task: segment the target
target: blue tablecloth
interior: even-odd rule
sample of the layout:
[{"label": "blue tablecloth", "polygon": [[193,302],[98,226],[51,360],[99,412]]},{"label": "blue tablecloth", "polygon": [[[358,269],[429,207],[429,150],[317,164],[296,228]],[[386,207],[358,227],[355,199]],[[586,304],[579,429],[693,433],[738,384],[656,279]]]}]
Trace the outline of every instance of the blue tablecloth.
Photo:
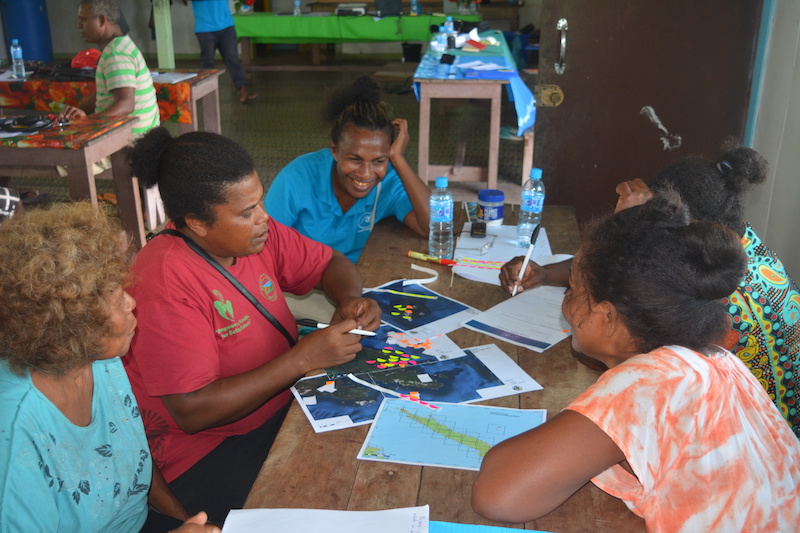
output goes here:
[{"label": "blue tablecloth", "polygon": [[[414,75],[415,79],[463,80],[474,79],[497,79],[508,80],[507,93],[510,101],[514,102],[518,123],[517,135],[522,136],[525,131],[534,125],[536,112],[534,96],[530,90],[520,77],[514,61],[504,37],[501,31],[492,30],[480,34],[481,40],[492,36],[500,42],[500,46],[490,46],[479,52],[466,52],[459,49],[446,52],[456,56],[454,63],[450,65],[441,64],[439,55],[429,49],[423,57]],[[498,70],[477,70],[465,69],[459,66],[475,61],[498,64],[502,68]],[[414,83],[414,90],[419,100],[419,83]]]}]

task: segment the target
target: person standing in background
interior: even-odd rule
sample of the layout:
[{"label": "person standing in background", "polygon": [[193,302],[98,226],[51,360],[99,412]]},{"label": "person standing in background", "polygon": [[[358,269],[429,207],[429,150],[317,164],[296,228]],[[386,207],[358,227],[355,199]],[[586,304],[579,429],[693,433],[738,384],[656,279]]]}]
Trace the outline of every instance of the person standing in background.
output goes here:
[{"label": "person standing in background", "polygon": [[[238,58],[238,43],[232,15],[230,9],[229,0],[192,0],[192,7],[195,18],[195,32],[200,46],[201,60],[201,67],[205,69],[213,69],[215,65],[215,54],[218,49],[232,79],[234,87],[238,90],[240,103],[244,104],[256,98],[256,94],[248,94],[244,70]],[[183,0],[184,5],[188,5],[188,0]]]}]

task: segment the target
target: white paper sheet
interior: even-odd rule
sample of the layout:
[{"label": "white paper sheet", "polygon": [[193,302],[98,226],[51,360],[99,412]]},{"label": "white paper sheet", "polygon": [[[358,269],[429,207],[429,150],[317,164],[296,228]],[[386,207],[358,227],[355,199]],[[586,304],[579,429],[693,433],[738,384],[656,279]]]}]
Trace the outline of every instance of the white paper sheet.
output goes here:
[{"label": "white paper sheet", "polygon": [[175,84],[192,78],[197,76],[197,73],[187,73],[167,72],[163,72],[151,71],[151,75],[154,82],[163,83]]},{"label": "white paper sheet", "polygon": [[429,506],[423,506],[375,511],[343,511],[312,509],[252,509],[232,510],[226,519],[222,529],[223,533],[317,533],[321,531],[328,533],[372,533],[376,532],[389,533],[429,533]]},{"label": "white paper sheet", "polygon": [[[469,235],[471,223],[465,223],[454,252],[454,259],[459,263],[452,268],[454,273],[462,277],[476,281],[500,286],[499,277],[500,268],[507,262],[517,256],[525,255],[527,249],[516,246],[516,226],[503,225],[487,227],[487,236],[483,238],[474,238]],[[546,228],[542,227],[531,259],[540,265],[545,265],[562,261],[573,256],[565,254],[553,255],[547,234]],[[481,248],[488,244],[485,254],[481,255]]]},{"label": "white paper sheet", "polygon": [[541,352],[572,334],[569,327],[561,312],[565,289],[560,287],[538,287],[518,294],[495,306],[463,324],[468,328],[535,351]]}]

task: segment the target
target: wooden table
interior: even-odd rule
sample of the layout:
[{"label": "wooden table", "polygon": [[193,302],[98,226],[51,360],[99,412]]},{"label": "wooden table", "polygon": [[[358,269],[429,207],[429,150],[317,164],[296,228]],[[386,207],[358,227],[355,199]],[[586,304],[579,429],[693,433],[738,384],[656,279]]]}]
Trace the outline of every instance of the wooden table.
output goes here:
[{"label": "wooden table", "polygon": [[[161,122],[176,122],[180,133],[201,130],[217,133],[221,133],[219,105],[218,78],[225,70],[181,70],[159,71],[180,73],[197,72],[197,76],[178,83],[159,83],[156,75],[154,82],[159,108]],[[78,105],[95,92],[95,80],[73,81],[52,81],[36,78],[23,81],[0,82],[0,108],[23,109],[47,112],[59,112],[61,104]],[[198,103],[202,104],[203,114],[202,129],[197,112]]]},{"label": "wooden table", "polygon": [[[604,493],[589,482],[556,510],[541,519],[524,524],[500,524],[486,520],[471,510],[471,485],[478,473],[471,471],[357,460],[356,456],[368,432],[368,425],[315,434],[299,406],[293,403],[269,455],[247,499],[245,508],[313,508],[339,510],[373,510],[429,504],[432,520],[513,527],[565,533],[644,532],[644,521],[631,513],[621,501]],[[569,338],[541,354],[462,328],[448,334],[461,348],[495,343],[543,386],[544,390],[482,402],[491,405],[515,408],[546,408],[551,418],[597,379],[599,373],[580,364],[572,355]],[[358,263],[366,288],[395,279],[420,276],[409,265],[413,262],[405,256],[407,250],[427,251],[427,242],[393,219],[383,221],[376,226]],[[428,287],[484,311],[508,297],[498,287],[455,277],[450,288],[450,273],[447,267],[424,262],[426,267],[439,270],[440,279]],[[568,207],[545,206],[543,221],[554,253],[575,253],[579,236],[574,210]],[[509,207],[506,211],[506,223],[515,223],[516,215]]]},{"label": "wooden table", "polygon": [[56,165],[67,168],[70,198],[74,200],[90,200],[95,207],[98,202],[92,165],[107,156],[111,158],[114,187],[122,223],[131,238],[135,251],[145,244],[145,237],[138,179],[131,176],[130,168],[126,160],[126,151],[132,139],[132,128],[136,119],[132,117],[121,118],[115,117],[89,116],[83,119],[75,119],[67,128],[44,130],[33,135],[0,138],[0,175],[53,176]]},{"label": "wooden table", "polygon": [[[245,69],[252,70],[267,69],[252,64],[251,43],[290,44],[312,44],[312,64],[319,65],[321,61],[319,45],[330,43],[386,42],[428,42],[431,36],[430,29],[432,24],[441,25],[446,17],[435,15],[423,15],[412,17],[385,17],[377,20],[370,16],[280,16],[273,13],[264,13],[260,12],[247,15],[235,15],[234,19],[237,35],[242,43],[242,63]],[[471,15],[458,18],[469,21],[479,21],[481,16]]]},{"label": "wooden table", "polygon": [[[500,42],[500,46],[491,46],[478,53],[455,50],[447,52],[456,56],[454,65],[441,65],[438,56],[430,50],[423,56],[413,78],[420,104],[418,163],[418,174],[423,180],[432,181],[439,176],[445,176],[451,181],[486,182],[488,189],[496,189],[498,176],[501,99],[504,87],[509,87],[517,113],[518,129],[523,131],[533,126],[535,115],[535,103],[531,91],[520,78],[502,31],[481,32],[481,39],[492,37]],[[431,99],[487,100],[489,104],[490,116],[488,127],[488,160],[486,166],[463,166],[466,148],[466,132],[462,131],[453,165],[430,164]],[[469,71],[457,66],[477,61],[495,64],[504,67],[497,71]]]}]

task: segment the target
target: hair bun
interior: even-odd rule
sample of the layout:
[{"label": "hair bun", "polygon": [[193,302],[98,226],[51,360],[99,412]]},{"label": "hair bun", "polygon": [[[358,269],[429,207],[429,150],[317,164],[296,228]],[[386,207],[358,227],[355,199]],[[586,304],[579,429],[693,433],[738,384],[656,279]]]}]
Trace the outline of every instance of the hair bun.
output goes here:
[{"label": "hair bun", "polygon": [[765,158],[753,149],[742,146],[738,140],[731,137],[723,141],[721,149],[722,154],[720,164],[727,162],[732,171],[722,172],[727,188],[738,193],[748,190],[751,186],[765,181],[768,171],[768,164]]},{"label": "hair bun", "polygon": [[134,177],[135,175],[146,188],[154,187],[159,181],[161,159],[167,146],[173,138],[169,131],[165,127],[161,126],[150,130],[135,142],[133,147],[129,153],[128,158]]},{"label": "hair bun", "polygon": [[354,104],[362,102],[366,102],[376,104],[381,104],[382,98],[382,93],[378,84],[370,76],[361,76],[348,86],[339,88],[333,91],[329,97],[327,103],[323,109],[323,118],[326,122],[331,123],[335,122],[345,109]]},{"label": "hair bun", "polygon": [[686,251],[686,259],[695,274],[695,279],[691,286],[700,298],[715,300],[727,297],[735,291],[745,273],[746,261],[738,237],[733,231],[719,224],[708,221],[695,221],[682,230]]}]

